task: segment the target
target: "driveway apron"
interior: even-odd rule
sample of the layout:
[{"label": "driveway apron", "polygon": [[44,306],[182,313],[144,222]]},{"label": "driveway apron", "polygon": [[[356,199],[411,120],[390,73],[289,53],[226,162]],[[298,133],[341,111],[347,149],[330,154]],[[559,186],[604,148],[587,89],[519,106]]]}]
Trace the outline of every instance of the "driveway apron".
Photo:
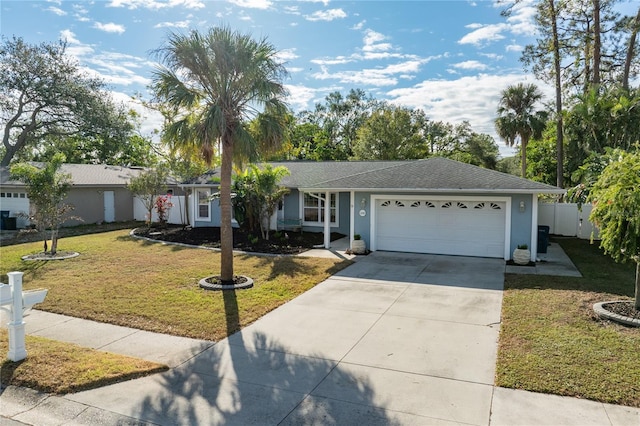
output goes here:
[{"label": "driveway apron", "polygon": [[504,260],[494,259],[375,252],[247,327],[166,373],[67,396],[71,400],[157,424],[368,424],[489,424],[504,277]]}]

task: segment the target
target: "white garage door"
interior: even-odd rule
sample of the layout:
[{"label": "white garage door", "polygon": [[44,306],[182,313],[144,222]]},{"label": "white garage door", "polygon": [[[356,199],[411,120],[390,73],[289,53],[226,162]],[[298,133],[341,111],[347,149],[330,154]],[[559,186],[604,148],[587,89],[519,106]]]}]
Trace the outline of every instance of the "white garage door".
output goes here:
[{"label": "white garage door", "polygon": [[506,203],[501,201],[433,200],[402,198],[376,199],[375,234],[377,250],[397,251],[501,258],[504,256],[505,238]]}]

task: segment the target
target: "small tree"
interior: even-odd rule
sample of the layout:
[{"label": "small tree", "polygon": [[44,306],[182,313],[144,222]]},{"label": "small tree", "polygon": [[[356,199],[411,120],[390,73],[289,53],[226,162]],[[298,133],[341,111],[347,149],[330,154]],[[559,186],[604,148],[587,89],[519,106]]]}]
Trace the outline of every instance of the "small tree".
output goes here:
[{"label": "small tree", "polygon": [[589,219],[600,229],[601,245],[605,252],[618,262],[625,262],[630,260],[636,262],[635,299],[635,309],[640,311],[640,152],[632,153],[620,152],[620,156],[605,168],[590,192],[589,199],[594,206]]},{"label": "small tree", "polygon": [[254,190],[259,203],[260,228],[264,239],[269,239],[270,227],[270,219],[283,196],[287,194],[289,190],[279,185],[279,181],[285,176],[291,174],[286,167],[280,166],[274,168],[267,164],[261,171],[256,165],[251,165],[251,169],[255,175],[255,185]]},{"label": "small tree", "polygon": [[251,232],[256,231],[259,227],[262,237],[268,241],[270,230],[270,221],[280,200],[289,190],[279,185],[279,181],[285,176],[289,174],[289,170],[285,167],[279,166],[275,168],[268,164],[262,169],[253,164],[244,172],[236,176],[233,188],[234,192],[233,203],[235,217],[241,227]]},{"label": "small tree", "polygon": [[168,173],[163,167],[153,169],[149,169],[142,172],[136,177],[132,177],[127,187],[134,195],[140,198],[147,212],[147,224],[151,226],[153,210],[156,205],[156,201],[159,195],[166,193]]},{"label": "small tree", "polygon": [[255,184],[255,175],[250,167],[243,172],[238,172],[235,177],[232,188],[232,205],[235,220],[238,222],[240,228],[247,232],[252,233],[258,230],[259,226],[259,212],[257,208],[259,204],[254,190]]},{"label": "small tree", "polygon": [[47,253],[47,239],[45,233],[44,240],[44,253],[52,255],[56,255],[57,249],[59,228],[65,221],[72,218],[79,219],[67,215],[74,207],[63,202],[71,186],[71,178],[69,174],[57,173],[65,159],[64,154],[57,154],[41,169],[27,163],[19,163],[11,166],[11,176],[25,183],[27,190],[27,195],[30,201],[30,211],[29,218],[39,231],[51,230],[51,250]]}]

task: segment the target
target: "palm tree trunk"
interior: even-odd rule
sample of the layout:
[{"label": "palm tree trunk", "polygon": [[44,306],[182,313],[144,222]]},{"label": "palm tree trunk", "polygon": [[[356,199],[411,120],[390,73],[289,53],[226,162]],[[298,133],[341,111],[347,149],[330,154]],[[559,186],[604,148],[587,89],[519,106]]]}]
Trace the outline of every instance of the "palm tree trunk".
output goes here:
[{"label": "palm tree trunk", "polygon": [[628,44],[627,50],[622,81],[622,86],[625,91],[628,91],[629,87],[629,80],[631,64],[633,59],[637,35],[640,28],[640,7],[633,23],[631,33]]},{"label": "palm tree trunk", "polygon": [[231,197],[231,180],[233,156],[233,143],[228,135],[224,135],[222,143],[222,151],[221,174],[220,186],[221,232],[221,273],[220,278],[223,284],[233,284],[233,239]]},{"label": "palm tree trunk", "polygon": [[600,11],[601,7],[600,0],[593,0],[593,19],[594,23],[593,34],[594,39],[593,52],[593,75],[592,80],[593,86],[597,88],[600,84],[600,73],[601,51],[601,34]]},{"label": "palm tree trunk", "polygon": [[521,173],[522,178],[526,178],[526,148],[529,140],[521,137],[521,164],[522,168]]},{"label": "palm tree trunk", "polygon": [[563,164],[564,160],[563,133],[562,100],[561,67],[561,60],[559,43],[558,26],[557,27],[558,14],[554,0],[550,0],[549,3],[551,14],[553,45],[552,44],[553,52],[555,89],[556,97],[556,117],[557,121],[556,126],[556,154],[557,162],[556,171],[557,175],[556,180],[556,186],[563,188],[564,183],[563,180]]}]

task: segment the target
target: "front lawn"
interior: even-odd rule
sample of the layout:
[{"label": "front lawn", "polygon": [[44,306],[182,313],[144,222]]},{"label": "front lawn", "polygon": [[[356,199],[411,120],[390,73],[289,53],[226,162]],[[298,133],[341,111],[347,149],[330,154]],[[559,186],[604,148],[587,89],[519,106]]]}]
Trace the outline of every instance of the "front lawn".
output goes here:
[{"label": "front lawn", "polygon": [[36,307],[46,311],[151,331],[195,338],[217,341],[253,322],[260,317],[311,288],[351,263],[330,259],[291,257],[268,257],[240,255],[234,257],[235,274],[250,276],[256,282],[252,289],[233,292],[216,292],[199,289],[198,280],[220,272],[220,254],[212,251],[164,245],[130,238],[128,229],[60,239],[59,251],[79,251],[81,256],[61,261],[24,262],[19,259],[23,255],[40,251],[41,243],[33,243],[0,247],[1,275],[13,270],[25,271],[24,289],[43,287],[50,289],[45,302]]},{"label": "front lawn", "polygon": [[627,327],[598,319],[592,311],[593,303],[610,300],[630,299],[633,295],[635,267],[631,264],[616,264],[598,248],[598,243],[591,245],[589,241],[574,239],[557,239],[582,274],[583,278],[506,274],[496,378],[497,386],[590,399],[605,402],[640,407],[640,329]]}]

